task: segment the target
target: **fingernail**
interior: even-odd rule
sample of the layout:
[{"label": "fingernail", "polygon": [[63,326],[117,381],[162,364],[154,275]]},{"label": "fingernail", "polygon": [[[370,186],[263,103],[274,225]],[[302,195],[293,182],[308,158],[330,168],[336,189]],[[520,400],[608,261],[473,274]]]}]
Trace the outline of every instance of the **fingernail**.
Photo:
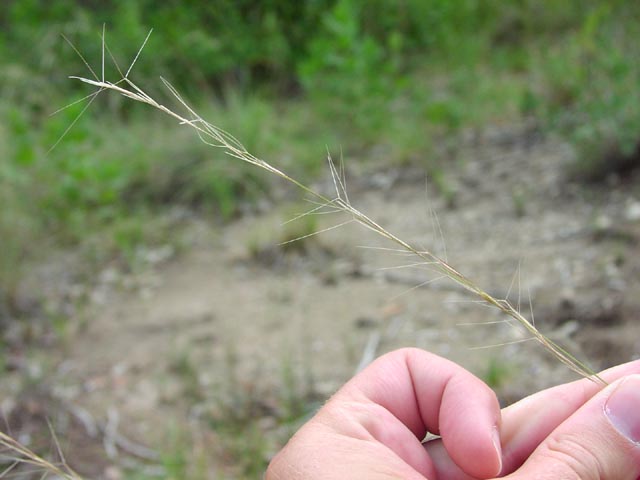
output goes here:
[{"label": "fingernail", "polygon": [[640,444],[640,376],[636,375],[623,380],[610,395],[605,404],[604,409],[606,415],[613,426],[624,436],[632,442],[636,444]]},{"label": "fingernail", "polygon": [[499,468],[497,474],[500,474],[502,471],[502,454],[500,434],[498,426],[494,426],[492,433],[492,439],[499,461]]}]

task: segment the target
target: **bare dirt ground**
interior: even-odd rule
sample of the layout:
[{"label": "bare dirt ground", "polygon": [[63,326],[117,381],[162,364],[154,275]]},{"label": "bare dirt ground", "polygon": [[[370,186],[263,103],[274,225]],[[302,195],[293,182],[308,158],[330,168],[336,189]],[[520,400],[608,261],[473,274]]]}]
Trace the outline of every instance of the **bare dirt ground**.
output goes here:
[{"label": "bare dirt ground", "polygon": [[[220,230],[200,224],[192,228],[192,246],[185,252],[129,278],[107,269],[92,292],[95,302],[85,314],[86,323],[63,348],[47,381],[48,391],[64,408],[75,427],[65,440],[75,453],[70,461],[94,477],[120,478],[129,459],[154,455],[137,444],[159,451],[171,444],[171,433],[189,431],[194,451],[206,450],[211,478],[245,478],[217,427],[227,428],[229,416],[255,425],[267,446],[259,453],[268,459],[296,424],[282,425],[297,397],[307,404],[324,399],[372,357],[403,346],[424,348],[457,362],[493,384],[506,404],[544,387],[574,379],[575,375],[493,310],[477,303],[465,291],[422,266],[411,267],[414,259],[391,252],[362,247],[394,247],[357,225],[348,225],[305,242],[302,251],[285,251],[265,246],[278,241],[281,224],[292,209],[276,205],[260,216],[247,216]],[[611,177],[596,185],[578,185],[568,181],[563,171],[572,157],[566,146],[517,127],[491,129],[466,141],[444,169],[450,192],[447,199],[431,186],[425,190],[425,175],[416,169],[402,168],[363,172],[347,164],[352,203],[406,241],[435,251],[488,291],[517,303],[528,316],[531,306],[540,330],[598,369],[639,357],[640,269],[640,193],[638,177]],[[23,403],[8,410],[37,415],[37,401],[32,409]],[[344,219],[324,216],[317,221],[326,228]],[[256,255],[256,237],[268,231],[260,252]]]}]

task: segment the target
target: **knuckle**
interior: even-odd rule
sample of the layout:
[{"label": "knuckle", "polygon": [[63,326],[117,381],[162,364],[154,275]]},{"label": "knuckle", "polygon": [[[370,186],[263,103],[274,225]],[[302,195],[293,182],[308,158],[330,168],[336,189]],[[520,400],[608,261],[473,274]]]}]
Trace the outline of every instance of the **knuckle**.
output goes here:
[{"label": "knuckle", "polygon": [[571,434],[558,434],[547,439],[546,448],[543,454],[548,457],[554,467],[562,472],[560,478],[568,480],[599,480],[605,478],[603,465],[601,456],[597,452],[595,446],[600,444],[594,439],[590,440],[582,436]]}]

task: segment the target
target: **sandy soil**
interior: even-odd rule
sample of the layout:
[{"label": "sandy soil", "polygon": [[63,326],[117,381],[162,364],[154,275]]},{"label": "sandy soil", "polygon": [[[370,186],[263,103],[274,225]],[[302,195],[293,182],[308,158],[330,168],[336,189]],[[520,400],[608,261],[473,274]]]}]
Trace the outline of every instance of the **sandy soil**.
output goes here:
[{"label": "sandy soil", "polygon": [[[211,432],[210,423],[242,396],[252,398],[255,419],[266,437],[276,430],[283,391],[322,401],[373,356],[407,345],[424,348],[458,362],[495,385],[502,402],[508,403],[544,387],[573,379],[574,375],[495,311],[475,302],[465,291],[422,266],[410,268],[414,258],[366,247],[394,247],[354,224],[328,232],[306,243],[302,254],[267,247],[277,242],[282,221],[292,208],[276,205],[263,215],[245,217],[222,229],[200,225],[192,230],[192,248],[139,274],[130,289],[117,272],[105,271],[95,291],[86,326],[69,342],[49,382],[58,400],[70,406],[76,420],[86,411],[95,421],[152,448],[161,448],[167,432],[179,425]],[[353,204],[403,239],[436,252],[491,293],[519,304],[528,317],[532,308],[538,328],[597,369],[640,357],[639,294],[640,189],[636,178],[611,178],[595,186],[573,185],[562,172],[572,156],[566,147],[520,127],[496,128],[467,140],[445,168],[445,178],[454,193],[447,203],[419,170],[403,168],[364,172],[350,168],[350,196]],[[100,462],[95,475],[113,479],[117,460]],[[251,254],[259,232],[267,235],[261,255]],[[287,435],[279,431],[266,453],[267,457]],[[322,228],[341,222],[341,218],[319,217]]]}]

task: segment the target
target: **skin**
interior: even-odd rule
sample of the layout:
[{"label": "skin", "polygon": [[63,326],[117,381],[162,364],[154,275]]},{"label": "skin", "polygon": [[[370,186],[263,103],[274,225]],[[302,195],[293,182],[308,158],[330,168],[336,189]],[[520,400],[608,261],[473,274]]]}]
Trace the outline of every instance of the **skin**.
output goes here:
[{"label": "skin", "polygon": [[[502,477],[513,479],[597,479],[636,480],[640,475],[640,446],[621,434],[605,413],[611,393],[624,381],[640,394],[640,361],[628,363],[603,372],[601,377],[611,384],[606,388],[584,379],[539,392],[501,411],[495,394],[488,386],[458,365],[422,350],[404,349],[383,356],[340,389],[311,420],[302,427],[271,463],[265,480],[327,480],[331,479],[402,480],[463,480]],[[438,435],[439,439],[422,442],[427,432]]]}]

